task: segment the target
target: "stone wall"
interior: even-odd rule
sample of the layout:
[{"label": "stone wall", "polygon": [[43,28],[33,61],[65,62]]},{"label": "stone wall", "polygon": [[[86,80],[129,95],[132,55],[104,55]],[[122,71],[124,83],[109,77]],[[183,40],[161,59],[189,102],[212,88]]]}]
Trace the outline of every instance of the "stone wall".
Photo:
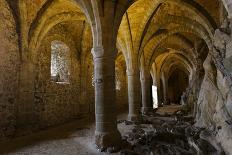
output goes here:
[{"label": "stone wall", "polygon": [[[92,42],[90,26],[86,22],[80,21],[74,23],[76,32],[70,32],[66,29],[74,29],[66,23],[58,24],[49,30],[40,43],[40,47],[35,50],[29,49],[29,42],[31,41],[28,37],[31,24],[37,16],[38,11],[46,1],[42,0],[34,0],[30,2],[23,2],[17,3],[12,2],[14,7],[14,12],[17,17],[13,17],[12,11],[5,0],[0,0],[0,53],[1,57],[0,66],[0,126],[0,138],[16,135],[27,134],[32,131],[63,123],[79,117],[83,114],[94,114],[94,87],[92,86],[93,68],[92,58],[85,55],[91,55]],[[68,83],[57,83],[51,79],[51,41],[58,40],[64,42],[70,49],[70,78]],[[71,38],[75,33],[78,37]],[[16,25],[15,18],[20,25]],[[34,28],[32,25],[31,30]],[[18,41],[18,35],[20,38]]]},{"label": "stone wall", "polygon": [[127,110],[129,106],[128,103],[128,80],[126,70],[126,64],[125,59],[122,53],[118,53],[118,57],[116,58],[115,65],[115,75],[116,93],[116,105],[119,113],[120,112]]},{"label": "stone wall", "polygon": [[80,108],[80,112],[83,114],[87,114],[94,115],[95,113],[95,101],[94,84],[94,69],[92,57],[90,53],[89,53],[87,57],[82,61],[81,72],[81,93]]},{"label": "stone wall", "polygon": [[223,62],[227,59],[227,55],[231,55],[231,48],[226,48],[228,44],[230,44],[232,40],[230,35],[231,29],[228,25],[224,23],[223,27],[216,31],[214,39],[214,48],[211,52],[206,59],[204,63],[205,75],[201,88],[199,97],[197,105],[197,110],[196,125],[202,127],[207,128],[212,134],[207,137],[209,141],[211,141],[213,145],[216,145],[217,147],[221,147],[225,150],[226,154],[230,154],[232,151],[231,145],[232,143],[232,102],[231,75],[229,71]]},{"label": "stone wall", "polygon": [[120,111],[124,110],[125,112],[125,109],[128,109],[128,95],[127,91],[128,87],[127,81],[126,68],[120,67],[118,66],[116,69],[116,102],[118,110]]},{"label": "stone wall", "polygon": [[66,44],[70,49],[70,64],[69,68],[70,72],[69,82],[58,82],[52,81],[51,76],[51,67],[50,69],[51,63],[51,40],[46,40],[40,48],[37,53],[37,61],[34,68],[35,72],[35,91],[34,95],[35,99],[35,113],[37,114],[38,120],[40,127],[50,126],[62,123],[72,119],[78,117],[79,113],[79,107],[80,85],[80,63],[76,55],[77,51],[70,46],[70,44]]},{"label": "stone wall", "polygon": [[19,61],[18,38],[16,31],[16,25],[13,16],[9,7],[5,0],[0,0],[0,55],[1,59],[0,64],[0,116],[0,138],[6,136],[12,135],[14,133],[16,121],[15,119],[16,111],[17,96],[18,94],[17,89],[18,91],[18,79]]}]

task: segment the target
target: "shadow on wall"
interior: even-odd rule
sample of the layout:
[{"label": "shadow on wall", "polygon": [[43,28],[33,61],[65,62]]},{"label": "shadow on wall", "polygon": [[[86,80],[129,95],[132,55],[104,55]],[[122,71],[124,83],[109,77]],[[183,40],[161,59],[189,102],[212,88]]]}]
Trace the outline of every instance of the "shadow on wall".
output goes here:
[{"label": "shadow on wall", "polygon": [[1,59],[0,64],[0,73],[1,71],[0,78],[0,137],[10,136],[15,133],[16,119],[16,114],[15,112],[17,108],[17,103],[18,89],[19,91],[18,84],[19,62],[19,54],[18,35],[16,32],[16,24],[10,8],[5,0],[0,0],[0,55]]}]

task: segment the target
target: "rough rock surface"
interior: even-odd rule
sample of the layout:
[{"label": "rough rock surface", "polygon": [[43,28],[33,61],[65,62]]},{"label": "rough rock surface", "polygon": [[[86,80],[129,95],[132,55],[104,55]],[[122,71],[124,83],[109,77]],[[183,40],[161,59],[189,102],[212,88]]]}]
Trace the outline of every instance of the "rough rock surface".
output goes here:
[{"label": "rough rock surface", "polygon": [[[219,155],[223,155],[224,153],[223,149],[219,145],[215,145],[217,140],[213,139],[212,132],[207,130],[203,128],[198,128],[193,126],[193,118],[188,116],[184,116],[180,111],[179,114],[164,116],[159,115],[157,116],[147,116],[143,117],[143,121],[138,124],[134,124],[130,131],[123,135],[124,143],[123,147],[125,147],[120,151],[122,155],[128,155],[126,154],[135,155],[141,155],[139,154],[148,155],[154,154],[159,155],[177,155],[175,154],[192,155],[196,154],[203,155],[207,155],[205,154],[211,155],[215,154]],[[131,125],[131,123],[127,121],[121,121],[118,123],[125,123],[125,125]]]},{"label": "rough rock surface", "polygon": [[[232,102],[231,75],[224,65],[223,60],[227,59],[226,55],[230,55],[232,49],[225,45],[231,44],[232,40],[231,35],[220,29],[218,29],[215,34],[215,48],[214,52],[216,52],[214,57],[208,56],[204,63],[205,74],[203,82],[201,86],[201,89],[198,101],[197,108],[196,126],[202,127],[206,127],[213,132],[216,140],[218,144],[222,146],[226,153],[226,154],[230,154],[232,151],[231,145],[232,143],[232,128],[231,124],[232,114],[231,107],[232,109]],[[226,26],[221,27],[230,31],[231,31],[230,26],[229,28],[227,23]],[[215,65],[213,59],[216,63],[216,67]]]}]

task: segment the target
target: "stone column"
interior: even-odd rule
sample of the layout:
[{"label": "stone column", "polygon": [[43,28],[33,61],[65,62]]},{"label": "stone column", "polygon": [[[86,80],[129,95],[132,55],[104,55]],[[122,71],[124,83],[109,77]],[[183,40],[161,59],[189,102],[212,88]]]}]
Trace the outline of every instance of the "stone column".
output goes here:
[{"label": "stone column", "polygon": [[152,111],[151,93],[151,87],[150,83],[151,81],[150,77],[150,73],[148,69],[144,69],[144,71],[142,73],[141,80],[142,100],[142,108],[141,110],[143,114],[144,114],[148,113]]},{"label": "stone column", "polygon": [[[162,107],[163,97],[163,90],[161,88],[161,84],[163,83],[160,83],[160,79],[158,79],[157,83],[156,81],[157,86],[157,90],[158,100],[158,107]],[[155,83],[152,84],[155,85]]]},{"label": "stone column", "polygon": [[139,121],[140,117],[140,113],[139,115],[140,109],[141,97],[141,93],[140,89],[141,89],[140,81],[139,70],[127,70],[128,82],[128,93],[129,109],[128,120],[131,121]]},{"label": "stone column", "polygon": [[95,86],[95,114],[96,120],[95,139],[96,145],[101,148],[105,148],[117,146],[120,146],[121,140],[121,136],[118,130],[117,129],[116,108],[115,101],[116,97],[114,96],[116,95],[115,88],[115,56],[113,55],[104,55],[103,47],[96,47],[92,49],[92,53],[94,58]]},{"label": "stone column", "polygon": [[162,104],[167,105],[168,103],[168,98],[167,91],[168,87],[167,80],[165,78],[163,73],[162,72],[162,76],[161,79],[162,77],[163,91],[163,101],[164,103]]}]

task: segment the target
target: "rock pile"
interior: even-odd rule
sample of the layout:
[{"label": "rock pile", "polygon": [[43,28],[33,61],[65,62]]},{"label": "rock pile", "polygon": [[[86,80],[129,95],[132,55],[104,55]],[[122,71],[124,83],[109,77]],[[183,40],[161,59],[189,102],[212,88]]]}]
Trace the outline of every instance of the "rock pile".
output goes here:
[{"label": "rock pile", "polygon": [[[141,122],[133,125],[133,127],[131,131],[123,135],[123,148],[120,153],[122,155],[197,155],[195,154],[202,155],[220,155],[224,154],[221,148],[212,142],[207,141],[207,138],[203,137],[212,137],[211,133],[206,130],[202,128],[197,128],[193,126],[193,118],[191,117],[184,116],[180,114],[176,114],[168,117],[166,116],[144,116]],[[121,121],[118,123],[125,123],[125,125],[130,125],[133,123],[126,121]]]}]

